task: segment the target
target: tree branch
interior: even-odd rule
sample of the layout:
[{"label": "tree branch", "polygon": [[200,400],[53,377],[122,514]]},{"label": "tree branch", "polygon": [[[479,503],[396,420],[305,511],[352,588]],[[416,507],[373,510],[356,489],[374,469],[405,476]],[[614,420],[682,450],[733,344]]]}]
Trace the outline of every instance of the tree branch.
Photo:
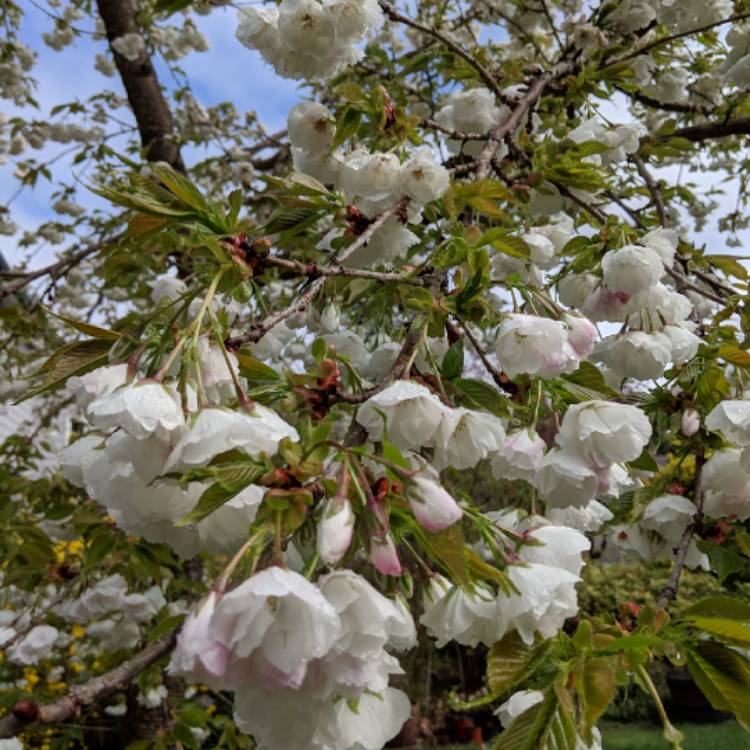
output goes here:
[{"label": "tree branch", "polygon": [[607,63],[604,67],[608,67],[628,61],[655,48],[676,40],[708,31],[720,26],[750,18],[750,12],[747,13],[737,14],[722,20],[669,35],[655,40],[614,61]]},{"label": "tree branch", "polygon": [[637,92],[629,91],[622,87],[615,85],[614,88],[639,103],[650,108],[670,112],[686,114],[707,114],[711,111],[709,108],[685,103],[674,103],[662,102],[641,92]]},{"label": "tree branch", "polygon": [[636,167],[652,197],[659,219],[662,228],[667,228],[669,223],[666,209],[661,191],[656,181],[648,170],[643,160],[636,154],[631,154],[629,158]]},{"label": "tree branch", "polygon": [[81,261],[99,250],[100,246],[96,244],[80,250],[54,263],[35,271],[25,272],[14,272],[0,273],[0,277],[13,275],[15,279],[0,287],[0,300],[21,290],[34,280],[43,276],[49,275],[56,277],[59,273],[70,269]]},{"label": "tree branch", "polygon": [[420,124],[424,127],[436,130],[445,134],[455,140],[463,141],[478,140],[484,140],[487,138],[487,134],[456,131],[446,127],[429,118],[423,118]]},{"label": "tree branch", "polygon": [[406,369],[412,361],[414,353],[420,344],[422,337],[422,330],[412,320],[401,348],[394,361],[388,373],[374,386],[363,393],[357,394],[339,394],[339,400],[348,403],[361,403],[384,390],[393,382],[410,374]]},{"label": "tree branch", "polygon": [[677,282],[678,286],[692,291],[706,298],[723,305],[726,301],[725,298],[713,293],[694,284],[676,270],[665,265],[664,267],[666,272]]},{"label": "tree branch", "polygon": [[659,137],[662,140],[675,137],[683,138],[692,142],[699,142],[711,139],[718,139],[736,135],[746,135],[750,134],[750,118],[739,118],[735,119],[717,122],[707,122],[679,129]]},{"label": "tree branch", "polygon": [[424,277],[411,277],[404,274],[389,272],[382,272],[337,265],[326,266],[315,263],[307,263],[268,255],[262,260],[265,265],[287,269],[296,273],[314,278],[319,276],[363,278],[380,281],[384,283],[391,282],[401,283],[416,286],[426,286],[430,281]]},{"label": "tree branch", "polygon": [[402,14],[386,2],[381,1],[380,5],[387,17],[392,20],[418,30],[438,40],[462,60],[475,69],[489,89],[493,91],[500,101],[507,102],[507,98],[500,87],[495,76],[476,59],[455,42],[433,27],[424,25]]},{"label": "tree branch", "polygon": [[520,124],[522,119],[527,112],[538,100],[552,77],[550,73],[544,73],[531,84],[527,92],[517,104],[509,116],[495,127],[491,132],[478,160],[478,166],[476,172],[477,180],[485,179],[489,171],[490,164],[503,140],[506,136],[514,131]]},{"label": "tree branch", "polygon": [[[146,159],[153,162],[164,161],[178,171],[185,169],[178,146],[174,138],[174,122],[159,83],[148,51],[144,48],[136,60],[131,61],[112,48],[113,55],[137,123]],[[110,45],[116,39],[126,34],[140,33],[136,10],[131,0],[97,0],[98,10],[104,24]]]},{"label": "tree branch", "polygon": [[504,391],[514,395],[518,390],[517,386],[511,381],[509,377],[493,364],[489,359],[486,351],[468,325],[464,321],[459,320],[461,327],[488,373],[493,379],[496,384]]},{"label": "tree branch", "polygon": [[0,738],[8,738],[16,736],[30,726],[38,723],[45,724],[59,723],[73,716],[78,716],[82,710],[126,685],[132,679],[169,652],[175,645],[177,629],[164,638],[152,644],[136,655],[105,674],[95,678],[84,684],[72,687],[66,695],[52,703],[41,706],[31,700],[24,700],[14,706],[10,714],[0,719]]},{"label": "tree branch", "polygon": [[[247,343],[255,343],[278,324],[298,312],[305,310],[325,283],[327,275],[320,275],[292,304],[280,311],[269,316],[246,333],[228,339],[225,343],[228,349],[235,350]],[[406,207],[408,203],[408,198],[403,198],[394,205],[381,213],[365,230],[355,241],[341,251],[337,257],[328,264],[325,268],[338,270],[343,268],[342,264],[356,251],[367,244],[377,230],[384,225],[387,220],[393,216],[399,215]]]},{"label": "tree branch", "polygon": [[688,549],[694,533],[701,520],[704,496],[702,484],[702,472],[705,459],[702,447],[701,446],[695,456],[696,466],[694,485],[694,503],[696,507],[696,512],[692,521],[685,530],[675,552],[675,563],[667,584],[661,593],[657,602],[658,609],[666,609],[677,594],[680,577],[685,564]]}]

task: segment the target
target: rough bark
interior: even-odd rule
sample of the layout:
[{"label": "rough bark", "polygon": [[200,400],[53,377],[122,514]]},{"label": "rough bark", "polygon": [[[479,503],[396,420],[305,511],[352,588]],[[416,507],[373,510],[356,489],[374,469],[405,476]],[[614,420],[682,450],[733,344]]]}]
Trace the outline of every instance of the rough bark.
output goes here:
[{"label": "rough bark", "polygon": [[0,719],[0,738],[9,738],[15,736],[34,724],[56,724],[81,715],[83,711],[103,698],[124,687],[136,676],[171,651],[175,643],[177,631],[173,631],[170,635],[150,645],[134,656],[109,672],[93,679],[86,684],[72,686],[68,693],[53,703],[41,705],[32,700],[21,701],[12,708],[10,713]]},{"label": "rough bark", "polygon": [[692,142],[699,142],[711,139],[718,139],[735,135],[746,135],[750,134],[750,118],[739,118],[730,120],[714,122],[707,122],[675,130],[663,138],[680,137],[686,139]]},{"label": "rough bark", "polygon": [[[146,159],[150,161],[164,161],[178,171],[185,171],[179,148],[174,138],[174,122],[160,85],[148,50],[142,50],[137,60],[132,61],[112,49],[115,61],[136,120]],[[97,0],[97,7],[104,24],[109,42],[129,33],[140,33],[136,11],[132,0]]]}]

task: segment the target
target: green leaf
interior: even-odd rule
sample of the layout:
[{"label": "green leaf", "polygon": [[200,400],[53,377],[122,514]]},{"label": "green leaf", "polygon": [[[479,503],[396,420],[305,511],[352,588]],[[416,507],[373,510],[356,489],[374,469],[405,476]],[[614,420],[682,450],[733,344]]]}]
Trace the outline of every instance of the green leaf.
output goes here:
[{"label": "green leaf", "polygon": [[409,289],[408,296],[404,301],[404,304],[411,309],[422,310],[428,310],[432,309],[435,303],[435,299],[428,289],[417,287]]},{"label": "green leaf", "polygon": [[[618,393],[607,384],[603,374],[597,366],[587,361],[582,361],[576,371],[570,374],[563,375],[561,379],[566,382],[562,385],[569,393],[582,401],[619,397]],[[571,389],[571,385],[580,387]]]},{"label": "green leaf", "polygon": [[743,648],[750,648],[750,605],[738,599],[718,596],[702,600],[688,609],[681,618],[698,628],[722,640]]},{"label": "green leaf", "polygon": [[107,364],[109,360],[109,352],[112,346],[112,340],[96,338],[71,343],[65,346],[49,358],[42,366],[37,374],[46,374],[44,381],[30,390],[14,403],[18,404],[37,395],[55,389],[64,385],[70,377],[83,374]]},{"label": "green leaf", "polygon": [[293,207],[282,207],[273,212],[269,220],[262,230],[262,234],[273,234],[285,231],[291,237],[303,231],[314,224],[326,213],[326,209],[310,205]]},{"label": "green leaf", "polygon": [[318,338],[313,341],[311,349],[312,356],[319,363],[325,358],[328,352],[328,344],[326,340],[322,338]]},{"label": "green leaf", "polygon": [[84,321],[80,321],[65,315],[54,312],[44,307],[46,313],[58,319],[79,331],[89,336],[101,339],[108,339],[113,342],[118,340],[123,334],[93,325]]},{"label": "green leaf", "polygon": [[251,355],[240,352],[235,353],[238,362],[240,374],[248,380],[254,382],[277,381],[281,379],[279,374],[273,369]]},{"label": "green leaf", "polygon": [[510,235],[510,230],[499,228],[493,228],[482,234],[476,244],[480,246],[488,244],[496,250],[506,255],[527,261],[530,259],[530,250],[528,245],[522,238]]},{"label": "green leaf", "polygon": [[468,572],[464,552],[464,537],[457,523],[440,532],[432,533],[419,527],[415,527],[415,533],[432,558],[445,568],[451,578],[461,584],[470,585],[471,581]]},{"label": "green leaf", "polygon": [[636,633],[636,634],[620,637],[610,641],[602,648],[598,651],[601,653],[613,654],[631,651],[643,651],[646,649],[664,647],[665,641],[657,636],[647,633]]},{"label": "green leaf", "polygon": [[432,262],[435,267],[440,268],[447,268],[458,265],[464,262],[468,255],[470,248],[469,244],[463,238],[457,237],[451,237],[438,247],[432,257]]},{"label": "green leaf", "polygon": [[[231,462],[206,468],[200,478],[212,478],[216,481],[203,492],[195,507],[176,522],[175,526],[182,527],[197,523],[221,507],[241,491],[261,477],[265,471],[265,466],[247,462]],[[192,478],[202,470],[197,470],[185,475]]]},{"label": "green leaf", "polygon": [[733,276],[745,280],[749,279],[747,270],[736,257],[729,255],[718,254],[704,256],[704,259],[712,266],[720,270],[728,277]]},{"label": "green leaf", "polygon": [[153,11],[157,13],[162,12],[169,16],[187,7],[192,4],[193,0],[157,0]]},{"label": "green leaf", "polygon": [[547,689],[543,700],[528,709],[514,720],[508,728],[501,734],[497,743],[492,746],[494,750],[575,750],[577,738],[575,725],[569,705],[569,698],[562,688],[555,686]]},{"label": "green leaf", "polygon": [[162,230],[173,224],[172,219],[161,216],[155,216],[143,213],[135,213],[129,221],[126,233],[126,237],[143,240],[156,234]]},{"label": "green leaf", "polygon": [[447,379],[459,378],[463,371],[464,363],[464,350],[463,339],[460,338],[452,344],[444,356],[440,367],[442,376]]},{"label": "green leaf", "polygon": [[313,177],[303,172],[293,172],[288,181],[290,187],[295,194],[312,196],[329,195],[329,192],[325,185]]},{"label": "green leaf", "polygon": [[750,572],[750,567],[746,558],[729,549],[726,544],[719,544],[705,540],[698,540],[696,543],[698,549],[708,555],[712,569],[718,575],[720,583],[724,583],[727,579],[736,574],[744,575]]},{"label": "green leaf", "polygon": [[353,136],[358,132],[360,125],[362,116],[360,111],[351,107],[346,107],[343,112],[337,117],[337,125],[331,148],[335,149]]},{"label": "green leaf", "polygon": [[176,171],[171,167],[166,164],[152,164],[150,168],[159,181],[183,204],[201,213],[205,213],[209,211],[210,207],[201,193],[186,176]]},{"label": "green leaf", "polygon": [[615,673],[611,659],[595,657],[585,659],[576,686],[581,707],[584,738],[591,742],[591,731],[600,717],[613,700],[616,690]]},{"label": "green leaf", "polygon": [[242,207],[243,191],[240,189],[234,189],[229,195],[227,199],[230,208],[229,219],[230,225],[235,225]]},{"label": "green leaf", "polygon": [[534,667],[548,651],[548,642],[537,644],[526,644],[516,630],[509,632],[499,641],[491,647],[487,660],[487,682],[492,693],[496,698],[508,693],[523,681],[529,677]]},{"label": "green leaf", "polygon": [[457,378],[451,382],[466,398],[477,406],[494,414],[505,414],[507,410],[507,405],[506,398],[495,388],[489,384],[483,381],[472,379]]},{"label": "green leaf", "polygon": [[644,450],[638,458],[628,463],[628,466],[633,469],[651,472],[657,472],[659,469],[658,465],[648,450]]},{"label": "green leaf", "polygon": [[[136,211],[156,216],[167,217],[174,219],[187,219],[194,216],[194,212],[183,207],[178,208],[172,203],[160,201],[149,195],[133,192],[127,192],[103,187],[91,188],[95,194],[99,195],[114,204]],[[164,191],[168,200],[173,200],[170,194]]]},{"label": "green leaf", "polygon": [[509,189],[496,180],[486,179],[464,183],[457,187],[454,192],[454,199],[465,203],[481,213],[498,218],[505,218],[505,214],[497,205],[498,200],[512,202],[515,198]]},{"label": "green leaf", "polygon": [[156,625],[148,634],[148,642],[151,643],[168,634],[180,625],[185,618],[185,614],[177,614],[175,615],[166,617],[158,623]]},{"label": "green leaf", "polygon": [[474,250],[469,257],[470,261],[474,261],[474,267],[472,275],[462,287],[454,298],[456,310],[460,313],[464,312],[471,301],[482,293],[485,282],[489,282],[489,260],[485,250]]},{"label": "green leaf", "polygon": [[743,367],[750,367],[750,353],[735,345],[726,345],[720,347],[718,351],[718,356],[728,362],[735,365]]},{"label": "green leaf", "polygon": [[744,656],[725,646],[711,641],[701,641],[687,649],[687,666],[693,678],[713,706],[719,710],[731,710],[738,720],[746,729],[750,727],[750,664]]}]

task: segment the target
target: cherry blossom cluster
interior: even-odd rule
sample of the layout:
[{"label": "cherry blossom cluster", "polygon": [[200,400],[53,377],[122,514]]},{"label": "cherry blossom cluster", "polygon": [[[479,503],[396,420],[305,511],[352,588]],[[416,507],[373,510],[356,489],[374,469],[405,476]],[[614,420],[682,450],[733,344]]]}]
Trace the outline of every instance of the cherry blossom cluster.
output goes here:
[{"label": "cherry blossom cluster", "polygon": [[367,750],[378,750],[397,733],[412,711],[406,694],[388,686],[389,675],[402,673],[397,659],[389,652],[412,648],[416,642],[415,624],[404,603],[381,595],[368,581],[350,570],[336,570],[313,583],[295,572],[273,566],[251,577],[227,594],[212,592],[189,617],[182,630],[168,670],[173,674],[220,689],[235,691],[235,717],[240,728],[254,736],[260,747],[276,750],[350,750],[355,747]]},{"label": "cherry blossom cluster", "polygon": [[[316,102],[302,102],[294,106],[288,115],[288,131],[295,168],[327,184],[332,183],[367,217],[373,217],[403,199],[409,199],[408,214],[409,220],[416,224],[419,220],[421,207],[441,197],[449,187],[449,172],[438,162],[430,149],[420,149],[403,163],[395,153],[371,153],[363,148],[348,152],[340,148],[332,150],[336,129],[335,118],[328,108]],[[419,242],[418,236],[394,217],[388,219],[367,244],[348,258],[347,263],[353,266],[383,265],[405,256],[408,250]],[[341,230],[333,229],[322,238],[319,249],[329,249],[330,242],[341,235]]]},{"label": "cherry blossom cluster", "polygon": [[193,368],[193,377],[199,379],[203,401],[201,408],[194,388],[185,405],[175,386],[154,380],[136,380],[126,364],[112,365],[74,380],[70,386],[97,432],[87,434],[64,451],[61,460],[68,480],[105,506],[121,528],[154,541],[169,543],[181,556],[190,557],[201,549],[230,552],[239,547],[263,497],[263,489],[251,484],[219,510],[194,528],[175,526],[175,522],[191,511],[209,485],[199,482],[180,483],[161,475],[206,467],[215,455],[235,449],[251,457],[274,453],[282,438],[297,439],[296,431],[271,410],[258,404],[238,412],[221,406],[228,393],[234,393],[232,375],[220,349],[201,338],[198,347],[198,362]]},{"label": "cherry blossom cluster", "polygon": [[703,473],[703,482],[705,490],[704,507],[707,513],[715,517],[736,516],[743,521],[750,516],[750,438],[750,400],[743,398],[723,401],[708,414],[705,420],[706,429],[721,433],[730,445],[714,452],[705,465]]},{"label": "cherry blossom cluster", "polygon": [[591,274],[566,276],[559,282],[558,289],[561,301],[580,310],[592,320],[623,323],[628,330],[607,337],[597,345],[592,358],[605,364],[616,383],[626,378],[648,380],[660,377],[670,364],[682,364],[695,357],[701,339],[693,333],[694,323],[688,319],[693,311],[692,299],[662,281],[666,267],[672,267],[678,236],[674,230],[656,229],[643,236],[638,244],[626,245],[605,253],[601,261],[602,277]]},{"label": "cherry blossom cluster", "polygon": [[[472,591],[454,584],[437,574],[424,591],[421,622],[436,639],[439,648],[452,641],[468,646],[490,645],[502,639],[507,632],[516,631],[525,643],[532,644],[536,634],[549,639],[561,629],[566,619],[575,616],[578,610],[576,588],[584,562],[582,555],[590,549],[589,539],[578,530],[553,523],[540,516],[525,516],[513,510],[487,513],[485,519],[490,529],[503,530],[496,536],[511,533],[523,542],[516,548],[518,563],[506,567],[505,571],[512,586],[512,594],[504,591],[497,592],[487,584],[477,584]],[[491,547],[483,546],[481,550],[489,561],[494,561]]]},{"label": "cherry blossom cluster", "polygon": [[368,34],[378,30],[383,22],[383,15],[377,0],[327,0],[323,3],[312,0],[283,0],[278,7],[260,8],[253,6],[242,8],[239,13],[239,23],[236,34],[239,41],[247,47],[259,51],[266,62],[273,66],[278,75],[288,78],[312,80],[329,78],[361,58],[362,52],[356,45],[364,40]]}]

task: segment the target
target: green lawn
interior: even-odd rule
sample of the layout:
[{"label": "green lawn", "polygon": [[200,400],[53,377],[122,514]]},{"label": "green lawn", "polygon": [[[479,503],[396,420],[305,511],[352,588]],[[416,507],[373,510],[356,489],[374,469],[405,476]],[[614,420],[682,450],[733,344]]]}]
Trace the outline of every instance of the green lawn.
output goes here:
[{"label": "green lawn", "polygon": [[[687,738],[683,750],[750,750],[750,734],[732,721],[724,724],[712,725],[680,725],[679,728]],[[660,730],[649,727],[633,727],[626,725],[609,724],[603,727],[604,750],[669,750],[669,744],[662,738]]]},{"label": "green lawn", "polygon": [[[724,724],[712,725],[678,725],[687,739],[684,745],[684,750],[750,750],[750,735],[732,721]],[[669,750],[669,745],[662,737],[659,729],[645,726],[632,726],[620,724],[605,724],[603,728],[604,750]],[[451,746],[440,748],[440,750],[480,750],[474,746]]]}]

